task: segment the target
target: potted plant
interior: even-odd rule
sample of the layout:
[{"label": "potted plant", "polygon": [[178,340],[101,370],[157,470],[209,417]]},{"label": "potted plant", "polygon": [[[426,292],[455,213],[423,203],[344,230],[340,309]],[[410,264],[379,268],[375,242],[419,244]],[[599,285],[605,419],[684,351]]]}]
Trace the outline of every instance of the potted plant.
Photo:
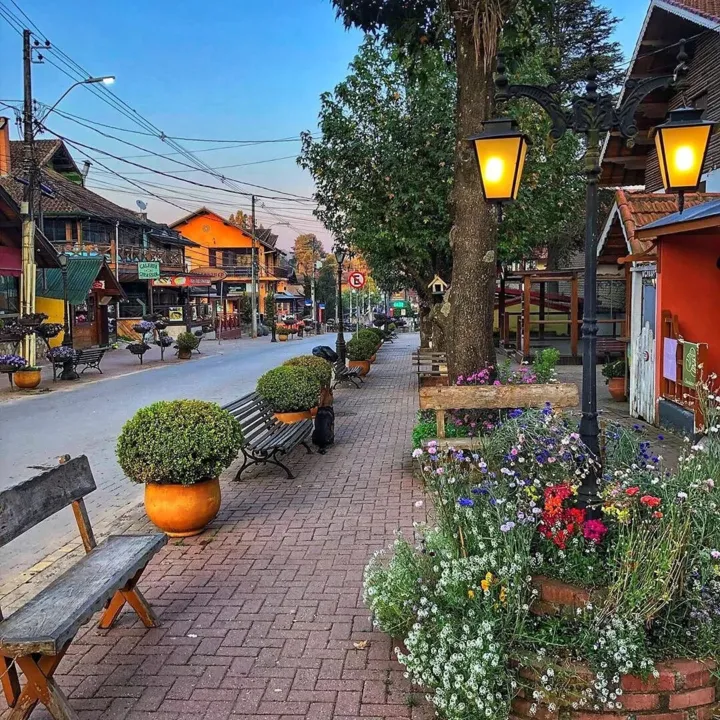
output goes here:
[{"label": "potted plant", "polygon": [[366,376],[370,370],[370,358],[375,354],[376,348],[374,341],[368,338],[354,337],[347,343],[346,351],[349,362],[349,367],[359,367],[361,376]]},{"label": "potted plant", "polygon": [[267,372],[259,378],[257,385],[257,393],[271,406],[276,418],[285,423],[292,423],[312,418],[312,409],[317,407],[321,386],[316,372],[307,367],[282,365]]},{"label": "potted plant", "polygon": [[214,403],[195,400],[159,401],[141,409],[123,427],[117,445],[118,462],[125,473],[132,481],[145,484],[145,508],[150,520],[171,537],[184,537],[198,534],[217,516],[221,501],[219,476],[234,460],[244,440],[240,424],[227,412]]},{"label": "potted plant", "polygon": [[41,383],[41,368],[37,366],[25,365],[25,366],[16,370],[13,376],[13,381],[18,388],[25,389],[34,389]]},{"label": "potted plant", "polygon": [[607,361],[603,367],[602,374],[606,379],[606,383],[611,396],[615,401],[622,402],[626,399],[626,367],[624,359],[612,361]]},{"label": "potted plant", "polygon": [[279,326],[276,330],[277,339],[281,342],[285,342],[288,340],[289,332],[288,328],[284,326]]},{"label": "potted plant", "polygon": [[0,372],[5,373],[14,373],[27,365],[27,361],[20,356],[12,354],[0,354]]},{"label": "potted plant", "polygon": [[382,331],[375,328],[363,328],[356,333],[356,337],[363,339],[365,339],[374,344],[375,350],[370,358],[370,362],[373,363],[376,361],[376,354],[382,343]]},{"label": "potted plant", "polygon": [[[283,363],[285,366],[296,367],[303,367],[309,369],[315,376],[320,384],[321,389],[329,389],[332,381],[332,367],[330,363],[322,358],[311,355],[302,355],[290,359]],[[317,407],[312,407],[311,412],[313,418],[317,412]]]},{"label": "potted plant", "polygon": [[191,332],[183,332],[178,335],[176,342],[176,347],[178,351],[178,357],[181,359],[190,359],[192,351],[198,347],[200,343],[200,339]]}]

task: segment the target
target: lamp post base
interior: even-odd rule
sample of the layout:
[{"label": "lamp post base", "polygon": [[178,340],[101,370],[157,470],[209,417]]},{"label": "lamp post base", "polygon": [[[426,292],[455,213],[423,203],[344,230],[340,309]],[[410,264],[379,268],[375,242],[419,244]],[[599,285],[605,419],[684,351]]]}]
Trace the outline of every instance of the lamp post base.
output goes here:
[{"label": "lamp post base", "polygon": [[60,380],[76,380],[80,377],[78,373],[74,369],[72,361],[66,361],[63,365],[63,370],[60,376]]}]

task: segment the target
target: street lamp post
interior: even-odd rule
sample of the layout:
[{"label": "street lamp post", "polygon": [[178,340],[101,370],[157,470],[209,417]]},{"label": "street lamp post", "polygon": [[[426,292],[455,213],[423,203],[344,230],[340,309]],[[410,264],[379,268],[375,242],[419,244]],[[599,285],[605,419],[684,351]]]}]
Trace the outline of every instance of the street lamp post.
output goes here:
[{"label": "street lamp post", "polygon": [[109,85],[113,84],[115,80],[115,76],[100,76],[98,77],[91,77],[84,80],[77,81],[70,86],[68,88],[50,108],[45,112],[40,120],[42,123],[46,119],[66,96],[76,87],[80,85],[99,84]]},{"label": "street lamp post", "polygon": [[338,248],[334,251],[337,262],[337,296],[338,318],[338,328],[336,344],[336,351],[342,364],[345,365],[346,361],[346,345],[344,337],[344,328],[342,298],[342,280],[343,264],[346,258],[347,252],[344,248]]},{"label": "street lamp post", "polygon": [[[58,257],[61,268],[64,304],[63,327],[64,332],[62,346],[66,348],[73,348],[73,343],[69,318],[68,287],[68,281],[67,277],[68,273],[68,258],[67,254],[63,252]],[[60,380],[76,380],[80,377],[75,370],[73,361],[71,357],[66,357],[63,363],[63,369]]]},{"label": "street lamp post", "polygon": [[[495,99],[500,102],[515,98],[527,98],[539,104],[547,113],[552,121],[551,137],[558,141],[568,129],[586,137],[584,172],[586,180],[586,203],[584,309],[582,326],[583,354],[582,415],[579,432],[584,443],[596,458],[600,458],[596,376],[597,348],[597,262],[598,190],[601,169],[599,164],[601,139],[606,133],[616,132],[631,142],[639,131],[633,119],[641,102],[650,92],[678,85],[687,72],[687,56],[682,42],[674,74],[651,77],[635,82],[628,82],[622,102],[617,107],[613,95],[597,93],[597,70],[590,63],[585,94],[574,98],[569,108],[563,105],[560,87],[555,84],[545,87],[509,84],[502,54],[498,56]],[[474,143],[481,177],[483,192],[487,201],[501,204],[516,199],[525,157],[527,141],[509,117],[486,122],[483,132],[468,139]],[[707,123],[686,114],[681,118],[673,118],[673,110],[669,122],[657,129],[659,133],[665,133],[665,145],[670,146],[668,131],[675,132],[675,150],[668,163],[679,170],[677,184],[673,186],[671,170],[663,168],[663,179],[666,189],[676,189],[683,192],[697,185],[710,134]],[[585,477],[579,490],[579,502],[584,507],[596,505],[599,464],[595,462],[592,472]],[[662,135],[657,141],[659,153],[664,148]],[[697,127],[699,122],[703,130],[688,131],[689,126]],[[691,161],[699,164],[690,169]]]}]

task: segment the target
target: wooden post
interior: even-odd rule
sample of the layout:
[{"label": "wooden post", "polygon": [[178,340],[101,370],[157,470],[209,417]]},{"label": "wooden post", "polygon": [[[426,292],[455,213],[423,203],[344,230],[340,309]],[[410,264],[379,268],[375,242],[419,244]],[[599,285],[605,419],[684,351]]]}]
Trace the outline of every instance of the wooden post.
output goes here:
[{"label": "wooden post", "polygon": [[546,282],[542,280],[540,281],[539,296],[539,317],[540,321],[539,326],[539,335],[543,340],[545,336],[545,313],[546,291]]},{"label": "wooden post", "polygon": [[506,340],[505,329],[506,303],[505,288],[505,275],[501,265],[500,268],[500,287],[498,303],[498,319],[499,341],[501,347],[504,346]]},{"label": "wooden post", "polygon": [[578,322],[579,308],[578,285],[578,276],[574,272],[571,281],[570,319],[570,333],[571,355],[573,358],[577,358],[578,352]]},{"label": "wooden post", "polygon": [[531,283],[530,276],[526,275],[523,280],[523,322],[522,357],[524,359],[530,356],[530,310],[531,288]]}]

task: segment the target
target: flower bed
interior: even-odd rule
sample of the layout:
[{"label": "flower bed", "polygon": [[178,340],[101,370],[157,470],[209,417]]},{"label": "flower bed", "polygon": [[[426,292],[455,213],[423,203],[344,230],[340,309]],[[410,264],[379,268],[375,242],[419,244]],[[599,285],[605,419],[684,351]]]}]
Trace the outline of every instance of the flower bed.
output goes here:
[{"label": "flower bed", "polygon": [[[483,439],[483,453],[441,452],[435,444],[413,453],[432,505],[430,524],[416,528],[416,538],[398,537],[392,549],[375,555],[365,571],[365,598],[379,627],[404,643],[396,652],[412,681],[425,689],[441,717],[453,720],[484,718],[626,718],[632,715],[660,720],[708,719],[715,709],[715,687],[710,675],[720,654],[720,508],[720,443],[713,435],[704,451],[694,447],[671,473],[638,432],[617,427],[606,428],[605,462],[597,509],[591,513],[577,506],[577,488],[596,463],[582,444],[573,423],[547,407],[505,419]],[[707,426],[718,427],[716,395],[706,391]]]}]

